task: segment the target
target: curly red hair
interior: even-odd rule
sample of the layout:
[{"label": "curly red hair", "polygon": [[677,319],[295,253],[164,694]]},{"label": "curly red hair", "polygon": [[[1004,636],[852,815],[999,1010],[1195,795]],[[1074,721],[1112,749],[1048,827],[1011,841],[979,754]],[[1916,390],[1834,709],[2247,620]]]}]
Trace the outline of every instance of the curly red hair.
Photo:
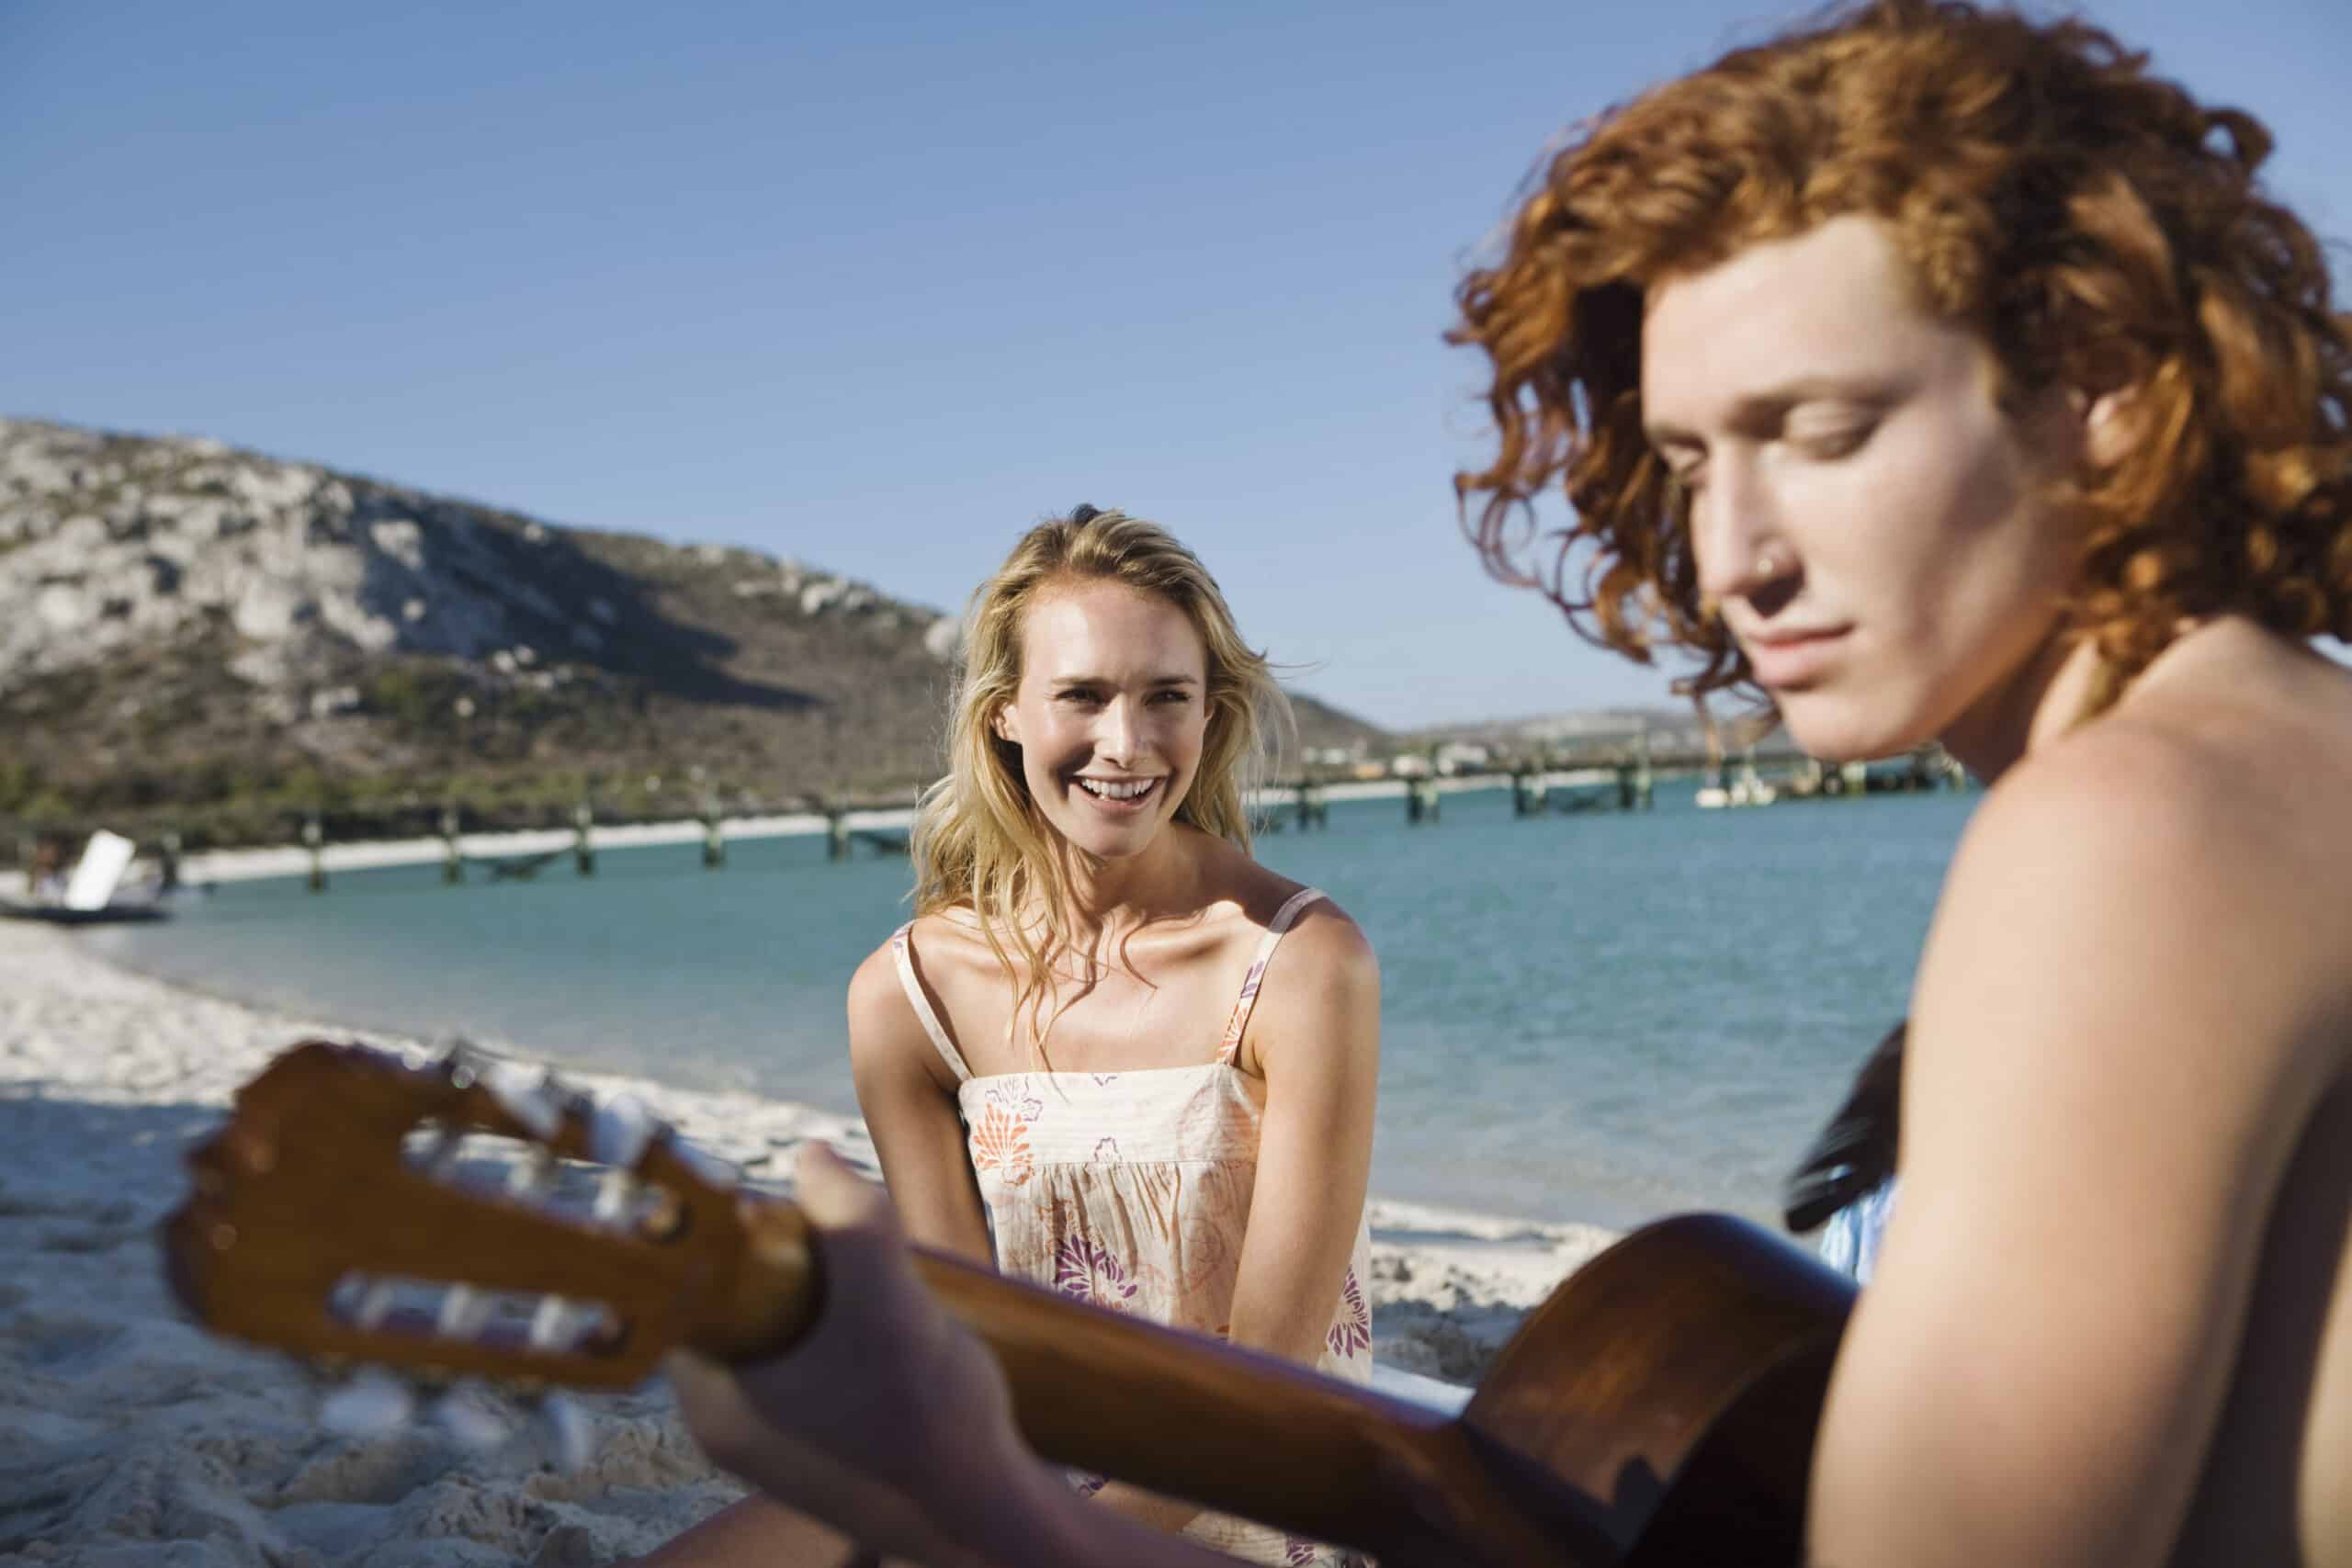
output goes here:
[{"label": "curly red hair", "polygon": [[[2169,643],[2183,617],[2238,612],[2291,637],[2352,637],[2352,319],[2333,314],[2322,246],[2256,179],[2272,140],[2246,113],[2202,107],[2106,33],[2077,20],[2044,24],[1955,0],[1871,0],[1656,88],[1589,123],[1548,164],[1515,217],[1506,254],[1460,284],[1454,343],[1476,344],[1491,360],[1496,460],[1455,478],[1464,526],[1497,577],[1543,589],[1583,636],[1647,662],[1654,647],[1681,647],[1702,662],[1680,685],[1692,694],[1752,684],[1739,649],[1701,604],[1688,534],[1666,469],[1643,435],[1639,354],[1646,289],[1763,240],[1792,237],[1835,215],[1864,213],[1885,222],[1926,309],[1975,329],[1993,348],[2008,394],[2052,385],[2127,393],[2135,438],[2120,462],[2080,476],[2081,569],[2070,613],[2105,657],[2108,698]],[[1540,532],[1532,502],[1558,479],[1575,513],[1566,530]]]}]

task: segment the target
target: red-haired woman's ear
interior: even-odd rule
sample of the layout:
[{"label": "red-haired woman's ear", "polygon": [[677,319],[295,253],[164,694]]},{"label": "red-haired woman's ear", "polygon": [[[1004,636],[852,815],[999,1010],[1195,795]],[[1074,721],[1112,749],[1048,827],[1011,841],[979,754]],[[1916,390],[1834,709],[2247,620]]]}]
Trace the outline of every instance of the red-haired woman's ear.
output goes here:
[{"label": "red-haired woman's ear", "polygon": [[1006,704],[997,709],[991,720],[992,728],[999,739],[1011,744],[1017,745],[1021,744],[1017,730],[1017,724],[1012,705]]}]

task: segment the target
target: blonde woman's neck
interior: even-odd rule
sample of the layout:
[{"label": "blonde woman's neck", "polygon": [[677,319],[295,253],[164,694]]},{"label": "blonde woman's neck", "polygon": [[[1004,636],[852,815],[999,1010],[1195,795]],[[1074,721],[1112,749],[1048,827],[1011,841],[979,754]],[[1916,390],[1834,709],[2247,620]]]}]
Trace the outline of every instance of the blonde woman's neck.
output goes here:
[{"label": "blonde woman's neck", "polygon": [[1196,913],[1204,899],[1204,859],[1214,840],[1193,829],[1172,822],[1139,854],[1111,861],[1091,856],[1065,842],[1056,845],[1065,880],[1059,922],[1044,920],[1045,909],[1035,909],[1041,925],[1058,925],[1075,951],[1097,951],[1106,942],[1114,942],[1150,923]]}]

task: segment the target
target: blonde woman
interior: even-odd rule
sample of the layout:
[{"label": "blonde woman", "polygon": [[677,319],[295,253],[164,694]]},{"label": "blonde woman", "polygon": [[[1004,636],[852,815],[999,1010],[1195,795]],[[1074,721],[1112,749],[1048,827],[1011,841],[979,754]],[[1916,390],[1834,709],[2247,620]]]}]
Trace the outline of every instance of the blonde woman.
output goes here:
[{"label": "blonde woman", "polygon": [[[1263,731],[1285,706],[1264,660],[1243,641],[1217,586],[1195,557],[1157,525],[1086,506],[1031,529],[974,598],[951,728],[951,774],[926,797],[913,837],[916,916],[859,967],[848,994],[854,1085],[910,1236],[1109,1308],[1227,1338],[1361,1382],[1371,1375],[1365,1201],[1378,1050],[1378,974],[1366,939],[1330,901],[1252,861],[1244,791]],[[1095,1505],[1264,1563],[1333,1562],[1329,1550],[1098,1478],[1080,1477]],[[797,1527],[778,1509],[754,1501],[678,1541],[780,1551]]]}]

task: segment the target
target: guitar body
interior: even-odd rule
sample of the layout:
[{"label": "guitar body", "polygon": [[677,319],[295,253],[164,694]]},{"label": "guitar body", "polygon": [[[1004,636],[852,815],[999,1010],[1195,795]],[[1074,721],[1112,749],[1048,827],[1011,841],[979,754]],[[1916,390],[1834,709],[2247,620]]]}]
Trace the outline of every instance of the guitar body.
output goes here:
[{"label": "guitar body", "polygon": [[1618,1559],[1634,1568],[1726,1563],[1797,1564],[1815,1428],[1828,1376],[1854,1296],[1851,1282],[1781,1239],[1730,1216],[1693,1213],[1639,1228],[1572,1275],[1527,1320],[1480,1384],[1460,1421],[1480,1438],[1573,1491]]},{"label": "guitar body", "polygon": [[[1798,1562],[1815,1424],[1853,1295],[1849,1282],[1784,1241],[1729,1216],[1689,1213],[1638,1229],[1572,1274],[1526,1322],[1456,1418],[1285,1362],[1119,1314],[943,1255],[915,1255],[925,1286],[987,1344],[1004,1370],[1023,1434],[1043,1457],[1376,1555],[1387,1568],[1639,1568]],[[189,1156],[194,1191],[164,1230],[168,1276],[184,1304],[215,1331],[342,1363],[374,1361],[435,1378],[475,1374],[587,1388],[633,1387],[673,1344],[737,1360],[785,1353],[820,1312],[857,1309],[826,1298],[822,1239],[789,1203],[745,1193],[664,1126],[633,1123],[508,1064],[450,1062],[415,1068],[366,1048],[311,1043],[287,1053],[241,1091],[229,1126]],[[521,1145],[539,1165],[600,1168],[613,1202],[585,1216],[528,1196],[528,1184],[481,1185],[442,1156],[476,1134]],[[442,1292],[437,1313],[374,1308],[397,1286]],[[540,1296],[525,1333],[487,1293]],[[422,1134],[441,1155],[403,1152]]]}]

